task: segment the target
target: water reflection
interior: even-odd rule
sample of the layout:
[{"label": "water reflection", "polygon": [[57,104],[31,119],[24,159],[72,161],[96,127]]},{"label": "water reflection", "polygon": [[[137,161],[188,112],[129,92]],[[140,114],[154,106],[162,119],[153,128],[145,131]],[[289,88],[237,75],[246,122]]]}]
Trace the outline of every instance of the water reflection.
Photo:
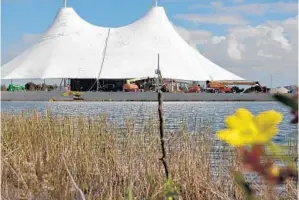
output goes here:
[{"label": "water reflection", "polygon": [[[233,113],[237,108],[242,107],[250,109],[255,114],[265,110],[274,109],[283,113],[285,117],[282,124],[280,126],[280,133],[275,138],[275,142],[285,143],[288,139],[288,135],[297,130],[297,125],[290,126],[289,122],[292,117],[288,109],[276,102],[165,102],[163,107],[165,119],[165,127],[167,131],[175,131],[182,128],[184,126],[189,132],[198,132],[207,128],[207,125],[210,125],[214,131],[224,127],[223,120],[225,116]],[[1,106],[2,112],[17,113],[26,110],[36,109],[39,113],[45,113],[45,110],[50,109],[54,115],[61,116],[65,115],[78,116],[82,115],[92,117],[98,117],[102,114],[106,115],[108,121],[123,127],[127,127],[127,119],[132,118],[136,119],[136,128],[143,128],[145,124],[151,120],[157,119],[157,102],[2,102]]]}]

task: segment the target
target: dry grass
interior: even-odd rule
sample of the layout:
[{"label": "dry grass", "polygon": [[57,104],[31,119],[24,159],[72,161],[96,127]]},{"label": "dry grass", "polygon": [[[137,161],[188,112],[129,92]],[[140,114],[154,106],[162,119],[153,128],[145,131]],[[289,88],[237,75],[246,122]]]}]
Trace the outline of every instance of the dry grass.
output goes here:
[{"label": "dry grass", "polygon": [[[86,199],[128,199],[129,188],[132,188],[134,199],[164,199],[164,173],[162,164],[160,160],[161,154],[161,149],[157,132],[158,127],[148,121],[143,132],[137,132],[133,124],[128,124],[128,128],[124,133],[112,124],[107,124],[104,119],[76,119],[69,117],[58,118],[49,116],[39,118],[35,112],[30,115],[14,115],[2,114],[2,199],[80,199],[80,193],[76,186],[84,193]],[[223,199],[245,199],[230,175],[230,170],[239,168],[234,155],[226,157],[224,153],[218,152],[219,159],[223,158],[221,170],[216,179],[212,175],[210,154],[213,141],[209,137],[213,134],[208,129],[203,133],[192,135],[182,131],[175,134],[166,134],[167,160],[170,172],[178,190],[180,199],[208,200]],[[284,196],[288,199],[294,199],[297,191],[293,183],[290,183]],[[260,199],[266,199],[263,195]]]}]

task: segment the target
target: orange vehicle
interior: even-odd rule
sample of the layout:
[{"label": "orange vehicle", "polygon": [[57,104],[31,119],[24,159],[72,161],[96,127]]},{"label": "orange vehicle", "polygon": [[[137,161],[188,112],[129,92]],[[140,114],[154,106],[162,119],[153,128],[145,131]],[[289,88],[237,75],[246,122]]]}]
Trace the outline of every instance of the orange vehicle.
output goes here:
[{"label": "orange vehicle", "polygon": [[139,87],[134,83],[130,84],[124,84],[123,86],[123,90],[126,92],[138,92],[139,91]]},{"label": "orange vehicle", "polygon": [[186,92],[187,93],[197,93],[201,92],[201,89],[199,85],[192,85],[191,88],[190,86]]},{"label": "orange vehicle", "polygon": [[138,80],[141,80],[139,79],[130,79],[132,80],[128,80],[127,79],[126,84],[123,85],[123,90],[126,92],[138,92],[139,90],[139,88],[137,84],[133,83],[130,83]]},{"label": "orange vehicle", "polygon": [[212,93],[233,93],[232,88],[233,87],[228,87],[225,83],[216,81],[206,81],[206,88],[207,92]]},{"label": "orange vehicle", "polygon": [[258,83],[260,82],[250,81],[206,81],[206,89],[208,92],[215,93],[237,93],[240,91],[237,91],[237,87],[231,87],[228,85],[235,85],[233,86],[240,85],[247,85],[254,86],[256,87],[256,91],[262,91],[262,86]]}]

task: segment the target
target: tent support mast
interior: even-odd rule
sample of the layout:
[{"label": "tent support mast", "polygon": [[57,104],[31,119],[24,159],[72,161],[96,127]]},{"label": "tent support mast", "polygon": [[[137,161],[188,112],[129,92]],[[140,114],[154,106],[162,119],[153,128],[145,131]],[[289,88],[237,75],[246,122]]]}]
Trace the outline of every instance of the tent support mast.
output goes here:
[{"label": "tent support mast", "polygon": [[100,86],[99,79],[97,79],[96,82],[97,86],[96,87],[97,89],[96,90],[98,93]]},{"label": "tent support mast", "polygon": [[61,79],[60,86],[59,84],[59,88],[61,91],[61,87],[64,79]]},{"label": "tent support mast", "polygon": [[156,72],[157,76],[156,81],[156,86],[155,91],[159,92],[160,91],[160,87],[161,79],[160,81],[161,77],[160,64],[160,56],[158,52],[158,58],[157,62],[158,66]]}]

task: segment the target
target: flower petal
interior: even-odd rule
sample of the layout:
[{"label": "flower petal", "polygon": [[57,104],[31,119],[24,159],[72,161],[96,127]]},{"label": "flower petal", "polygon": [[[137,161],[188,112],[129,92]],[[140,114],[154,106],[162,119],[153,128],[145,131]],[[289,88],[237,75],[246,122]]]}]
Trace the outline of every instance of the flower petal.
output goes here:
[{"label": "flower petal", "polygon": [[225,122],[227,126],[228,127],[233,129],[237,129],[241,131],[248,129],[249,124],[251,124],[253,117],[253,116],[249,110],[243,108],[239,108],[234,115],[231,115],[225,118]]},{"label": "flower petal", "polygon": [[252,140],[248,137],[242,137],[242,136],[238,130],[232,129],[225,129],[223,130],[217,131],[217,135],[220,140],[223,140],[232,146],[242,146],[247,144],[250,142],[247,140]]},{"label": "flower petal", "polygon": [[281,113],[273,110],[269,110],[261,113],[254,118],[255,123],[260,132],[263,133],[267,131],[269,129],[271,129],[277,125],[282,122],[283,117]]},{"label": "flower petal", "polygon": [[236,114],[226,117],[225,122],[228,128],[228,129],[221,130],[216,133],[219,139],[223,140],[232,146],[238,147],[243,146],[250,144],[263,144],[267,142],[273,138],[277,134],[278,130],[277,125],[281,122],[283,117],[282,114],[273,110],[266,111],[261,113],[256,117],[248,110],[244,108],[241,108],[236,111]]},{"label": "flower petal", "polygon": [[263,144],[271,140],[278,132],[278,128],[274,126],[270,127],[268,129],[256,136],[254,140],[256,141],[255,143],[259,144]]},{"label": "flower petal", "polygon": [[251,121],[253,118],[254,117],[251,112],[247,109],[243,108],[239,108],[236,112],[235,114],[236,116],[237,117],[242,120],[249,121]]},{"label": "flower petal", "polygon": [[225,118],[225,122],[227,126],[228,127],[233,129],[237,129],[242,128],[242,124],[241,123],[242,121],[236,116],[234,115],[230,115],[232,116],[229,116]]}]

